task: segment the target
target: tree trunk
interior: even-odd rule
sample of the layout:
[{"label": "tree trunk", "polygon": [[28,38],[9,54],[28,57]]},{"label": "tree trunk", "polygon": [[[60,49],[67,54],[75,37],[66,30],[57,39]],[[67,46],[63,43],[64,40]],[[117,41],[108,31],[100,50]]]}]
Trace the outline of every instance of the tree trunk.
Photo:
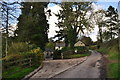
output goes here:
[{"label": "tree trunk", "polygon": [[8,34],[9,36],[8,29],[8,7],[7,9],[7,13],[6,11],[7,15],[6,13],[7,18],[6,23],[6,48],[5,53],[6,51],[6,57],[8,54]]},{"label": "tree trunk", "polygon": [[69,45],[67,35],[65,35],[65,47],[68,47],[68,43]]},{"label": "tree trunk", "polygon": [[111,36],[111,41],[113,39],[112,34],[112,26],[110,30],[111,32],[110,31],[111,35],[110,33]]},{"label": "tree trunk", "polygon": [[102,30],[100,26],[99,29],[100,40],[101,44],[103,42],[102,37]]},{"label": "tree trunk", "polygon": [[[119,26],[118,30],[119,28],[118,35],[118,41],[119,43],[118,42],[119,46],[118,44],[119,48],[119,53],[120,51],[120,25],[117,26]],[[120,24],[120,19],[119,22],[118,24]]]}]

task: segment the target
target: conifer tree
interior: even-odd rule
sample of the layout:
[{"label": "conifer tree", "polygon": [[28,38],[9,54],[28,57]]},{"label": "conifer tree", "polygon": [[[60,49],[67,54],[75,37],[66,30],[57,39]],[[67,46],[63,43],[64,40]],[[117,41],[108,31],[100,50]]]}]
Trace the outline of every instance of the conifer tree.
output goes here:
[{"label": "conifer tree", "polygon": [[44,48],[47,41],[48,43],[48,29],[49,27],[47,23],[46,16],[44,10],[45,7],[46,9],[47,3],[43,2],[45,3],[37,2],[32,3],[34,2],[24,2],[26,3],[22,3],[23,8],[22,9],[22,13],[20,17],[18,19],[19,23],[18,24],[18,28],[16,32],[18,38],[16,38],[20,41],[23,41],[28,42],[34,44],[35,44],[40,47],[40,48],[44,50]]}]

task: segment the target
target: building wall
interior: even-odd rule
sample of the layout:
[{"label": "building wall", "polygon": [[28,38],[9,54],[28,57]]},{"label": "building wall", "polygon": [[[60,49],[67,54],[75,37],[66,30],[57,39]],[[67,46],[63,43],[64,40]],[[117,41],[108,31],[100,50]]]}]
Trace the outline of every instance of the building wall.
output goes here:
[{"label": "building wall", "polygon": [[85,46],[85,44],[83,42],[79,41],[73,46]]}]

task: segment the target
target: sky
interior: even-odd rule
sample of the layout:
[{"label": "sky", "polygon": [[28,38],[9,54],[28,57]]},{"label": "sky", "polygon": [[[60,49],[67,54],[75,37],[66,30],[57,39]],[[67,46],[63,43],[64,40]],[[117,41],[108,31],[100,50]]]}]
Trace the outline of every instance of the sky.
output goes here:
[{"label": "sky", "polygon": [[[107,10],[109,6],[114,6],[112,7],[117,8],[118,4],[118,2],[97,2],[96,5],[95,3],[93,8],[96,10],[102,9]],[[55,30],[57,30],[58,32],[59,28],[57,27],[56,26],[54,23],[57,22],[57,18],[53,15],[54,16],[51,16],[49,20],[50,26],[48,37],[51,38],[49,37],[54,37],[55,33],[56,35]],[[97,39],[98,27],[96,26],[94,30],[93,29],[92,33],[89,34],[89,38],[90,36],[93,41],[97,41]],[[47,8],[51,9],[52,12],[57,13],[58,10],[59,12],[60,7],[52,3],[48,5],[49,7]],[[87,36],[88,36],[88,35],[87,34]]]},{"label": "sky", "polygon": [[[52,13],[53,11],[52,15],[53,14],[49,19],[48,22],[49,20],[48,24],[49,22],[49,27],[50,27],[48,35],[48,38],[53,37],[54,37],[55,34],[56,36],[56,31],[55,33],[56,29],[58,32],[59,28],[54,24],[57,23],[57,18],[53,13],[58,13],[57,12],[60,10],[58,9],[62,9],[60,7],[52,3],[51,2],[48,6],[48,9],[51,9]],[[118,1],[120,0],[109,0],[109,2],[107,2],[101,1],[100,3],[100,1],[95,4],[97,5],[94,5],[94,9],[97,10],[102,8],[103,9],[107,10],[107,9],[110,5],[116,8],[117,8],[118,4]],[[97,36],[98,29],[96,26],[94,30],[89,36],[92,38],[93,41],[97,41],[96,34]],[[21,11],[16,11],[20,14],[16,14],[16,16],[19,16],[21,13]],[[12,1],[13,0],[11,0],[11,1]],[[17,21],[16,22],[17,24]]]}]

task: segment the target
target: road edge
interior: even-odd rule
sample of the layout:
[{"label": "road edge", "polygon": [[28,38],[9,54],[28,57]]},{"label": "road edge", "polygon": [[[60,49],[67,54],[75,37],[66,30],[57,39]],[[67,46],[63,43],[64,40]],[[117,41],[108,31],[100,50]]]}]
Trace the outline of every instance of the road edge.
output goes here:
[{"label": "road edge", "polygon": [[71,66],[63,70],[58,72],[53,75],[49,76],[48,79],[50,79],[66,71],[69,69],[74,67],[82,63],[87,60],[89,56],[87,56],[86,55],[85,60],[82,61]]},{"label": "road edge", "polygon": [[43,68],[43,64],[36,69],[27,75],[22,79],[20,80],[28,80],[40,70]]}]

